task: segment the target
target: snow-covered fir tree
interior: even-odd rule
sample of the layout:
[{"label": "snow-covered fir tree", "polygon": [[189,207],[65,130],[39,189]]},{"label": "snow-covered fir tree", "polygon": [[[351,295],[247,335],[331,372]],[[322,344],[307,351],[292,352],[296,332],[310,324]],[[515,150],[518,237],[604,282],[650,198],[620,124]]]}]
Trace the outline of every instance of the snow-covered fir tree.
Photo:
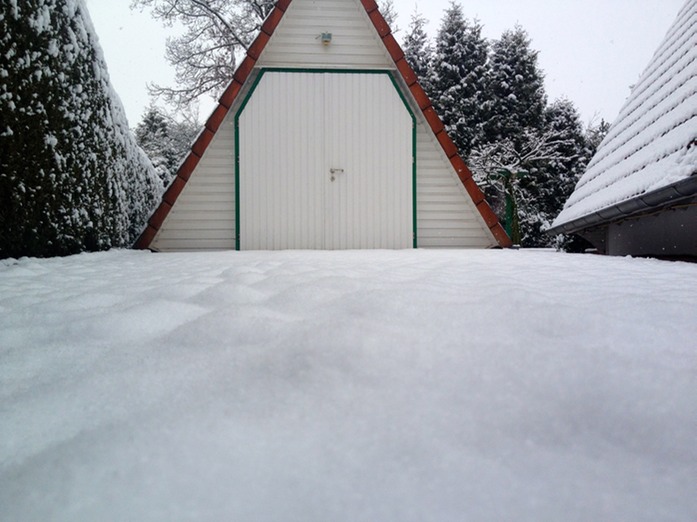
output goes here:
[{"label": "snow-covered fir tree", "polygon": [[151,164],[130,134],[123,108],[111,87],[103,57],[83,0],[24,0],[0,3],[0,172],[0,257],[65,255],[82,251],[107,249],[114,246],[129,246],[141,231],[161,189],[161,184]]},{"label": "snow-covered fir tree", "polygon": [[433,55],[433,49],[430,43],[429,38],[425,31],[427,21],[420,12],[415,9],[412,15],[407,34],[405,35],[403,43],[403,48],[405,55],[407,61],[417,75],[422,86],[427,92],[432,90],[430,87],[430,81],[431,67]]},{"label": "snow-covered fir tree", "polygon": [[157,106],[151,105],[147,110],[142,119],[135,129],[135,134],[138,144],[144,151],[153,163],[164,187],[168,186],[174,176],[179,165],[189,150],[192,142],[199,132],[199,126],[193,117],[182,121],[178,121]]},{"label": "snow-covered fir tree", "polygon": [[610,127],[610,123],[601,118],[600,122],[596,123],[593,121],[587,125],[585,132],[589,148],[589,152],[591,157],[593,156],[609,131]]},{"label": "snow-covered fir tree", "polygon": [[473,148],[481,142],[485,117],[482,109],[488,96],[486,92],[486,75],[488,55],[488,43],[482,35],[482,26],[477,20],[471,21],[464,17],[461,6],[452,1],[444,16],[436,40],[431,79],[429,86],[431,98],[448,131],[462,154],[467,157]]},{"label": "snow-covered fir tree", "polygon": [[578,180],[583,173],[590,158],[590,151],[578,111],[570,100],[563,98],[554,102],[545,109],[543,125],[546,133],[550,136],[554,153],[536,166],[536,176],[521,180],[521,191],[524,195],[524,202],[521,209],[521,230],[527,246],[555,246],[561,248],[570,244],[569,239],[564,237],[552,238],[544,232],[562,209],[564,203],[572,193]]},{"label": "snow-covered fir tree", "polygon": [[500,139],[509,138],[524,134],[525,129],[541,129],[544,122],[544,111],[547,102],[544,86],[544,76],[538,64],[538,52],[531,48],[531,42],[525,30],[519,25],[513,29],[505,31],[500,38],[493,43],[487,78],[487,97],[486,138],[488,142],[494,142]]}]

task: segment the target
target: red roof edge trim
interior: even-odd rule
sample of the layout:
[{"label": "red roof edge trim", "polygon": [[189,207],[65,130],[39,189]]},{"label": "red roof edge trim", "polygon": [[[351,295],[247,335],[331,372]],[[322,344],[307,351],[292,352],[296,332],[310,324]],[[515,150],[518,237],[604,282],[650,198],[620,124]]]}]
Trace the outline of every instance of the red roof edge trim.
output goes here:
[{"label": "red roof edge trim", "polygon": [[201,158],[192,152],[187,157],[184,162],[183,161],[178,171],[177,176],[182,178],[184,181],[188,181],[195,168],[199,162]]},{"label": "red roof edge trim", "polygon": [[158,230],[149,225],[148,225],[134,244],[134,248],[139,250],[148,249],[157,234]]},{"label": "red roof edge trim", "polygon": [[463,185],[475,205],[477,205],[482,202],[485,198],[483,193],[474,180],[470,176],[470,178],[463,181]]},{"label": "red roof edge trim", "polygon": [[161,228],[162,224],[168,215],[172,208],[172,205],[166,201],[163,200],[161,204],[149,221],[149,225],[158,230]]},{"label": "red roof edge trim", "polygon": [[233,79],[243,85],[251,72],[257,60],[247,55],[242,62],[238,67],[233,75]]},{"label": "red roof edge trim", "polygon": [[[261,27],[261,32],[265,33],[270,36],[272,35],[280,22],[286,10],[280,9],[277,5],[270,13],[264,21]],[[288,1],[288,6],[290,3]]]},{"label": "red roof edge trim", "polygon": [[401,47],[396,40],[392,34],[389,34],[382,39],[391,57],[394,61],[396,63],[405,57],[404,53]]},{"label": "red roof edge trim", "polygon": [[239,93],[243,85],[236,80],[233,80],[228,86],[221,96],[219,100],[219,104],[229,109]]},{"label": "red roof edge trim", "polygon": [[512,242],[510,238],[501,224],[497,223],[495,226],[490,228],[490,230],[494,237],[502,248],[508,248],[512,247]]},{"label": "red roof edge trim", "polygon": [[369,14],[373,11],[378,9],[377,1],[373,0],[361,0],[361,2],[367,13]]},{"label": "red roof edge trim", "polygon": [[177,176],[166,191],[163,197],[163,200],[173,206],[183,189],[187,182],[188,181],[178,176]]},{"label": "red roof edge trim", "polygon": [[205,125],[205,127],[215,134],[219,128],[228,112],[229,108],[223,105],[219,104],[208,119]]},{"label": "red roof edge trim", "polygon": [[484,199],[477,205],[477,208],[480,212],[487,226],[491,229],[500,224],[497,217],[489,205]]},{"label": "red roof edge trim", "polygon": [[271,36],[263,32],[260,32],[259,35],[248,49],[247,54],[253,58],[253,59],[258,60],[263,50],[266,46],[271,37]]},{"label": "red roof edge trim", "polygon": [[472,178],[472,174],[470,170],[466,164],[458,154],[449,159],[451,163],[459,178],[463,184],[468,180]]},{"label": "red roof edge trim", "polygon": [[418,78],[417,76],[409,65],[406,59],[402,57],[402,59],[396,62],[397,68],[409,88],[413,84],[418,82]]},{"label": "red roof edge trim", "polygon": [[192,152],[198,156],[202,157],[205,151],[213,139],[215,133],[207,128],[204,128],[194,143],[192,147]]},{"label": "red roof edge trim", "polygon": [[369,16],[380,36],[383,39],[387,36],[391,34],[391,30],[387,22],[377,8],[369,13]]}]

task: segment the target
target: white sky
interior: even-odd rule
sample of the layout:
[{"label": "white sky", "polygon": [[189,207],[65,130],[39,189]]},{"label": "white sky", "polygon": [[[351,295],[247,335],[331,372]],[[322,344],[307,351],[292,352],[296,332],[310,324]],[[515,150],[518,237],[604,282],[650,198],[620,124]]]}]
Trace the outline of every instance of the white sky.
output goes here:
[{"label": "white sky", "polygon": [[[649,61],[683,4],[685,0],[461,0],[466,17],[481,19],[486,37],[496,38],[506,29],[519,22],[530,34],[533,48],[540,51],[540,64],[546,75],[546,86],[550,100],[564,95],[574,102],[586,123],[596,115],[610,121],[616,117],[632,85]],[[121,97],[131,126],[135,126],[150,100],[146,85],[150,82],[171,85],[175,74],[164,58],[165,40],[172,30],[163,28],[146,12],[130,11],[130,0],[85,0],[104,51],[114,88]],[[450,0],[418,1],[419,9],[430,22],[429,33],[434,36]],[[400,35],[404,34],[417,2],[413,0],[393,0],[399,15]],[[200,110],[203,119],[211,109],[212,104],[203,102]]]}]

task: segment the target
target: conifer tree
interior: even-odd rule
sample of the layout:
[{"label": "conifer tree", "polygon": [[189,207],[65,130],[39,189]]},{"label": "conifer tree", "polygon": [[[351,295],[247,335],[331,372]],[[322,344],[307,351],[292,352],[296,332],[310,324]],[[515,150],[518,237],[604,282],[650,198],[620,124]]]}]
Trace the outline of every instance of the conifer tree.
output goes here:
[{"label": "conifer tree", "polygon": [[168,186],[174,176],[179,165],[189,150],[193,140],[199,132],[199,126],[194,118],[178,121],[158,107],[151,105],[147,110],[141,121],[135,129],[135,134],[138,144],[151,160],[164,187]]},{"label": "conifer tree", "polygon": [[610,123],[603,119],[598,123],[591,122],[587,127],[585,133],[589,148],[589,153],[591,158],[595,153],[607,134],[610,128]]},{"label": "conifer tree", "polygon": [[484,114],[482,109],[488,96],[486,92],[486,77],[488,54],[488,44],[481,34],[483,26],[476,20],[472,22],[464,18],[461,6],[452,1],[445,13],[436,41],[432,78],[430,84],[430,94],[436,109],[443,120],[449,133],[464,156],[469,156],[471,150],[481,142],[483,135]]},{"label": "conifer tree", "polygon": [[115,246],[129,246],[142,229],[161,187],[153,168],[129,132],[123,108],[111,87],[102,55],[83,0],[26,0],[0,3],[0,197],[0,257],[65,255],[86,250],[100,250]]},{"label": "conifer tree", "polygon": [[531,42],[525,30],[519,25],[512,30],[505,31],[500,38],[493,43],[487,78],[487,110],[486,137],[488,142],[494,142],[500,139],[513,138],[524,133],[525,129],[541,130],[544,122],[544,110],[547,102],[544,87],[544,76],[538,65],[538,52],[531,49]]},{"label": "conifer tree", "polygon": [[422,86],[427,92],[431,90],[429,87],[433,52],[428,36],[425,31],[427,21],[416,9],[412,15],[407,35],[404,37],[403,47],[406,59],[416,74]]},{"label": "conifer tree", "polygon": [[569,242],[567,237],[551,238],[545,234],[545,230],[562,209],[564,203],[572,193],[590,158],[590,152],[578,111],[570,100],[564,98],[557,100],[545,109],[543,117],[543,124],[545,131],[550,137],[553,153],[544,161],[536,165],[535,177],[524,178],[521,183],[521,192],[525,195],[521,211],[521,228],[527,246],[551,246],[562,247]]}]

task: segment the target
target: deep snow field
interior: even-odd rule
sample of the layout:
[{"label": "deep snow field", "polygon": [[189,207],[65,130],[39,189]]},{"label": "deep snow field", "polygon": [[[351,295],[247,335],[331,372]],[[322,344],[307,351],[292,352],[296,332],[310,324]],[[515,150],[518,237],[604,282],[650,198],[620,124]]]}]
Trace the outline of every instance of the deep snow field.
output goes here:
[{"label": "deep snow field", "polygon": [[543,251],[412,251],[167,254],[121,251],[45,260],[0,260],[0,518],[4,521],[492,521],[697,521],[697,265],[638,259],[572,255]]}]

